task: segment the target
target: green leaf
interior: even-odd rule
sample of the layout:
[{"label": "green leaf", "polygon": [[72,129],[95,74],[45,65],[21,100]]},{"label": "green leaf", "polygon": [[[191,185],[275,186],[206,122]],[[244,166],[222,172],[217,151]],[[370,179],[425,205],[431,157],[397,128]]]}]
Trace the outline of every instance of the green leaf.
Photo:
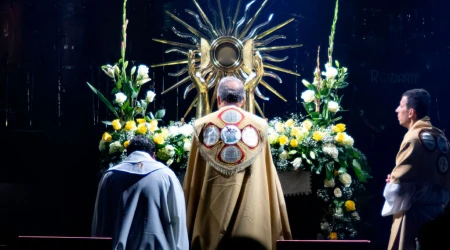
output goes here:
[{"label": "green leaf", "polygon": [[341,120],[342,118],[342,116],[338,116],[340,117],[337,117],[332,120],[331,121],[331,122],[335,122]]},{"label": "green leaf", "polygon": [[352,163],[354,172],[357,177],[359,181],[363,182],[367,182],[366,177],[366,176],[363,172],[360,165],[358,160],[354,159]]},{"label": "green leaf", "polygon": [[290,155],[294,155],[298,152],[296,150],[292,150],[287,153]]},{"label": "green leaf", "polygon": [[157,111],[155,115],[156,120],[157,119],[162,119],[165,115],[166,111],[165,109],[161,109]]},{"label": "green leaf", "polygon": [[321,115],[317,112],[313,112],[310,114],[312,118],[319,118],[320,116]]},{"label": "green leaf", "polygon": [[337,88],[341,89],[346,87],[350,84],[347,82],[344,81],[340,82],[337,86]]},{"label": "green leaf", "polygon": [[107,125],[112,125],[112,122],[108,121],[103,121],[101,122]]},{"label": "green leaf", "polygon": [[155,118],[155,117],[152,112],[150,112],[148,113],[151,120],[154,120]]},{"label": "green leaf", "polygon": [[135,73],[136,69],[136,66],[133,66],[131,70],[131,76]]},{"label": "green leaf", "polygon": [[111,94],[115,94],[119,92],[119,89],[116,87],[114,87],[111,92]]},{"label": "green leaf", "polygon": [[311,159],[315,159],[315,155],[314,151],[310,151],[310,155]]},{"label": "green leaf", "polygon": [[128,65],[128,61],[125,61],[123,66],[124,68],[125,69],[126,69]]},{"label": "green leaf", "polygon": [[117,89],[121,90],[122,88],[122,81],[120,78],[116,83],[116,85]]},{"label": "green leaf", "polygon": [[88,85],[91,89],[102,101],[112,112],[118,119],[119,117],[119,116],[117,112],[112,105],[101,92],[100,92],[93,86],[87,82]]},{"label": "green leaf", "polygon": [[334,178],[334,162],[328,162],[326,166],[326,176],[327,180],[330,180]]},{"label": "green leaf", "polygon": [[339,64],[340,63],[336,60],[335,59],[335,63],[338,69],[340,67]]},{"label": "green leaf", "polygon": [[317,88],[314,84],[310,84],[309,86],[308,84],[308,89],[311,90],[313,90],[316,94],[317,92]]}]

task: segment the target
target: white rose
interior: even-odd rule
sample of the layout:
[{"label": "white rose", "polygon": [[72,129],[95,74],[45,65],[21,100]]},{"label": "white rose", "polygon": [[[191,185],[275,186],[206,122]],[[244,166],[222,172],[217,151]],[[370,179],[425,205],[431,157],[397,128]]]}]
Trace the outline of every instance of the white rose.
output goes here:
[{"label": "white rose", "polygon": [[156,96],[155,92],[151,91],[148,91],[146,97],[146,101],[149,103],[153,102],[155,96]]},{"label": "white rose", "polygon": [[138,68],[137,77],[142,78],[148,78],[149,67],[148,69],[148,67],[144,65],[140,65]]},{"label": "white rose", "polygon": [[335,68],[330,66],[328,66],[328,64],[325,65],[326,70],[327,71],[322,74],[325,75],[327,79],[333,79],[337,76],[338,72],[339,71]]},{"label": "white rose", "polygon": [[325,179],[324,182],[324,187],[331,187],[331,188],[335,186],[335,182],[334,179],[329,180]]},{"label": "white rose", "polygon": [[175,136],[179,134],[179,127],[177,126],[170,126],[168,130],[169,136]]},{"label": "white rose", "polygon": [[344,184],[345,187],[349,187],[350,186],[352,182],[352,178],[351,177],[348,173],[344,173],[339,176],[339,179],[342,184]]},{"label": "white rose", "polygon": [[345,134],[344,137],[344,142],[343,140],[342,144],[348,146],[353,146],[354,142],[353,138],[347,134]]},{"label": "white rose", "polygon": [[294,170],[297,170],[301,165],[302,161],[301,157],[296,157],[298,158],[295,158],[293,162],[292,163],[292,164],[294,168]]},{"label": "white rose", "polygon": [[308,90],[304,91],[301,95],[301,98],[306,102],[308,103],[313,101],[315,97],[315,92],[312,90]]},{"label": "white rose", "polygon": [[191,149],[192,144],[191,141],[186,141],[183,146],[184,151],[189,152]]},{"label": "white rose", "polygon": [[116,97],[115,102],[119,104],[120,105],[121,105],[127,100],[127,96],[121,92],[117,93],[116,92],[115,97]]},{"label": "white rose", "polygon": [[173,159],[169,159],[166,163],[167,166],[169,166],[173,163]]},{"label": "white rose", "polygon": [[194,133],[194,129],[192,125],[188,124],[186,124],[181,127],[180,126],[179,132],[183,135],[187,137],[190,136]]},{"label": "white rose", "polygon": [[334,101],[330,101],[329,103],[328,101],[328,110],[331,112],[336,113],[339,109],[339,105],[338,103]]},{"label": "white rose", "polygon": [[166,145],[165,147],[165,151],[166,155],[170,156],[168,157],[173,157],[175,154],[175,149],[174,147],[170,145]]},{"label": "white rose", "polygon": [[279,155],[281,159],[286,160],[288,157],[288,152],[286,151],[284,151]]},{"label": "white rose", "polygon": [[334,191],[334,195],[339,198],[340,197],[342,196],[342,193],[340,189],[339,188],[335,188]]}]

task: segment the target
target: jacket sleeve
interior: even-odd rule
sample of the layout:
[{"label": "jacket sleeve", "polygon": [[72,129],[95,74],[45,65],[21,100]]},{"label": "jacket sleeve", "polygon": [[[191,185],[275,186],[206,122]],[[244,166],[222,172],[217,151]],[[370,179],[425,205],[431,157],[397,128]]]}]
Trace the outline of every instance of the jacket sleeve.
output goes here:
[{"label": "jacket sleeve", "polygon": [[108,205],[106,204],[107,200],[107,191],[109,184],[110,180],[111,172],[106,172],[103,176],[99,183],[97,193],[95,204],[94,212],[92,221],[91,236],[94,237],[109,237],[112,235],[105,235],[108,233],[105,231],[106,227],[105,222],[106,216]]},{"label": "jacket sleeve", "polygon": [[189,249],[189,243],[186,222],[186,211],[185,200],[183,190],[179,181],[174,174],[169,177],[170,183],[167,195],[168,203],[169,219],[173,234],[177,250],[182,250]]}]

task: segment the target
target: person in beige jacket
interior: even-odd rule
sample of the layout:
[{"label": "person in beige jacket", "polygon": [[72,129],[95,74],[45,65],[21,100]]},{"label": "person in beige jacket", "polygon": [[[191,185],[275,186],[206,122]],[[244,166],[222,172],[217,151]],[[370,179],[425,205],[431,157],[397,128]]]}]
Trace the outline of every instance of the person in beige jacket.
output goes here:
[{"label": "person in beige jacket", "polygon": [[401,144],[400,149],[396,157],[396,165],[392,171],[387,177],[384,191],[385,203],[382,210],[382,216],[393,215],[393,220],[389,242],[388,249],[409,250],[416,250],[420,244],[417,240],[419,229],[425,223],[443,213],[450,198],[450,175],[449,171],[450,145],[443,132],[432,125],[428,116],[430,104],[430,95],[425,89],[413,89],[405,92],[402,96],[399,106],[396,110],[400,125],[408,129]]},{"label": "person in beige jacket", "polygon": [[221,241],[228,241],[239,236],[254,240],[260,243],[268,250],[275,249],[277,240],[292,239],[284,197],[270,151],[270,147],[267,140],[268,126],[267,121],[241,108],[245,101],[245,91],[243,83],[235,77],[224,77],[219,83],[217,94],[217,98],[219,110],[195,120],[195,133],[183,185],[187,207],[187,222],[188,232],[191,243],[191,250],[214,250],[220,245]]}]

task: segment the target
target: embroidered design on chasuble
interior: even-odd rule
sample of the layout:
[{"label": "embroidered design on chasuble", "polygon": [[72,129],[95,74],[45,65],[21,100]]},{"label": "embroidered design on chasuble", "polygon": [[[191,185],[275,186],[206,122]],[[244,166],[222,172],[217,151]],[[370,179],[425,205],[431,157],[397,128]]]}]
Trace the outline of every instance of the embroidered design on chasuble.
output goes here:
[{"label": "embroidered design on chasuble", "polygon": [[201,130],[198,136],[199,140],[199,151],[203,158],[215,169],[221,173],[228,176],[242,171],[252,164],[264,146],[265,138],[261,133],[259,129],[249,123],[252,121],[247,118],[237,109],[231,107],[219,113],[217,117],[213,117]]}]

